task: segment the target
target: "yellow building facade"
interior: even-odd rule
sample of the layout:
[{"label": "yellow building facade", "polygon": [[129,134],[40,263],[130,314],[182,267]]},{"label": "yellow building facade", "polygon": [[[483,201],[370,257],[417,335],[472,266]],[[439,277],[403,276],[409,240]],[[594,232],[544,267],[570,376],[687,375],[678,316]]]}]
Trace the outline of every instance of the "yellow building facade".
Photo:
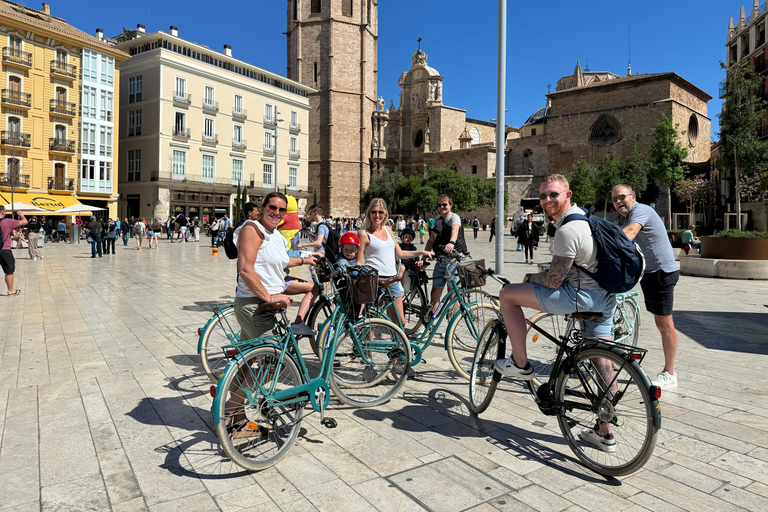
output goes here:
[{"label": "yellow building facade", "polygon": [[[0,173],[0,195],[10,202],[10,191],[14,192],[14,201],[32,204],[50,212],[79,202],[107,208],[110,217],[116,217],[117,180],[110,177],[117,171],[112,162],[112,155],[117,155],[118,131],[109,127],[117,124],[117,100],[119,92],[119,62],[127,59],[128,55],[69,25],[62,19],[51,15],[50,5],[43,3],[40,11],[0,0],[0,46],[2,53],[2,68],[0,72],[0,153],[4,167]],[[94,160],[83,159],[93,153]],[[91,89],[89,81],[98,82]],[[89,117],[84,121],[81,110]],[[92,113],[95,121],[89,122]],[[115,98],[111,104],[106,99]]]}]

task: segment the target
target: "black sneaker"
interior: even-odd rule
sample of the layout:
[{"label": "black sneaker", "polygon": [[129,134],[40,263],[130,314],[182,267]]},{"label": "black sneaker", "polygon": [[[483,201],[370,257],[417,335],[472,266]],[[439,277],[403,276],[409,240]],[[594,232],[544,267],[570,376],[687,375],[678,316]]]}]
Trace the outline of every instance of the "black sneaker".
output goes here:
[{"label": "black sneaker", "polygon": [[303,322],[299,322],[291,324],[291,329],[296,336],[312,336],[316,335],[316,331],[312,329]]}]

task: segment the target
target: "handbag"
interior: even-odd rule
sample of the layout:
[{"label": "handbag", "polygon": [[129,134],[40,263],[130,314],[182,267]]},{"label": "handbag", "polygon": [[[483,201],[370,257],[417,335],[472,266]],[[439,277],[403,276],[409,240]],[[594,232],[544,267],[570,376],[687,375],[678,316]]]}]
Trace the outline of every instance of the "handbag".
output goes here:
[{"label": "handbag", "polygon": [[87,240],[86,238],[87,243],[93,243],[94,241],[90,235],[88,235]]}]

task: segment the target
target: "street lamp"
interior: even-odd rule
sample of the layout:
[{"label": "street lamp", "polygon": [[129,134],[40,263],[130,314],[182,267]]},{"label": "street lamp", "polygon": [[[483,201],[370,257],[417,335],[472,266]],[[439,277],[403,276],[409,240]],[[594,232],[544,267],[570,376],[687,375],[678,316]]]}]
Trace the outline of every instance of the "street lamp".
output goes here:
[{"label": "street lamp", "polygon": [[277,106],[275,106],[275,115],[274,136],[273,134],[274,142],[275,168],[275,174],[274,178],[275,186],[275,191],[279,193],[278,180],[278,145],[277,147],[278,139],[278,123],[285,121],[278,118],[281,113],[277,110]]},{"label": "street lamp", "polygon": [[504,179],[505,123],[506,55],[507,38],[506,36],[507,0],[498,0],[498,26],[497,79],[497,113],[496,146],[496,226],[497,232],[495,249],[496,271],[500,274],[504,272],[504,220],[505,206]]}]

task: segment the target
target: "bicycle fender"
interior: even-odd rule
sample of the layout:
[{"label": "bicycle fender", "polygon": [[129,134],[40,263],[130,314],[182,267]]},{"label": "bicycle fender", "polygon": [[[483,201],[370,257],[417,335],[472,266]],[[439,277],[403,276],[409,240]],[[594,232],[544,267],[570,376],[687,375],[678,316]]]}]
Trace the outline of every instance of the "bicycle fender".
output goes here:
[{"label": "bicycle fender", "polygon": [[201,354],[203,338],[208,328],[216,316],[214,315],[213,317],[209,318],[209,319],[201,330],[199,335],[198,337],[197,354]]}]

